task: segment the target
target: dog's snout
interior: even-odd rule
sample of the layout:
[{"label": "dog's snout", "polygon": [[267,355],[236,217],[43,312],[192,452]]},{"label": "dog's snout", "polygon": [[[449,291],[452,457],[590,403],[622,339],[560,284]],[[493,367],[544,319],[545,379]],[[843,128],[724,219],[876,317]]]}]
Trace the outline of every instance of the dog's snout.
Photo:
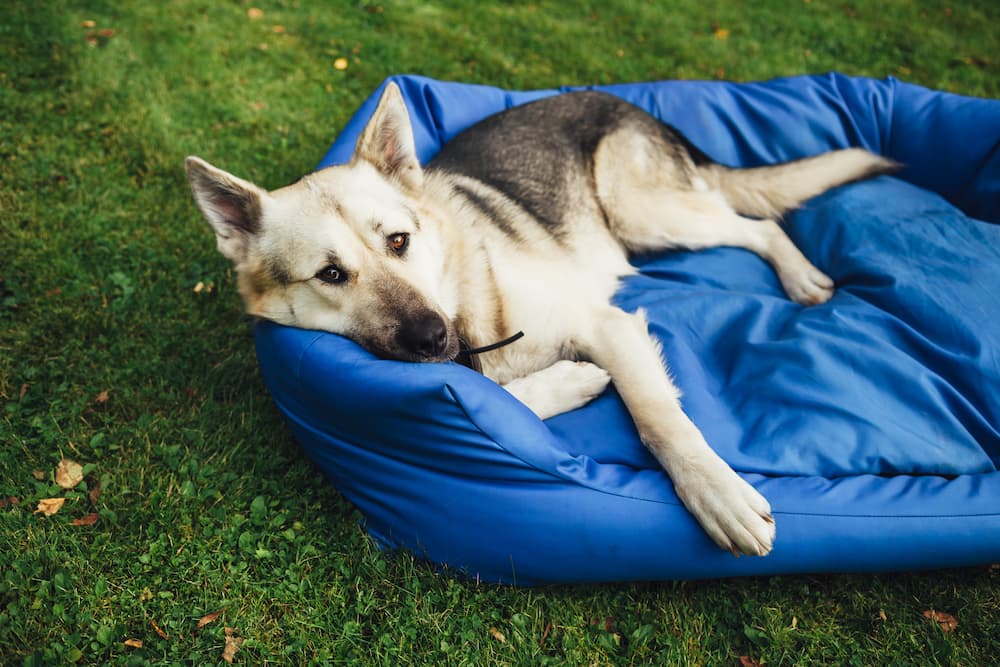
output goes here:
[{"label": "dog's snout", "polygon": [[413,318],[402,326],[399,333],[400,341],[403,347],[420,357],[430,359],[440,356],[446,350],[448,333],[446,323],[438,314],[428,312]]}]

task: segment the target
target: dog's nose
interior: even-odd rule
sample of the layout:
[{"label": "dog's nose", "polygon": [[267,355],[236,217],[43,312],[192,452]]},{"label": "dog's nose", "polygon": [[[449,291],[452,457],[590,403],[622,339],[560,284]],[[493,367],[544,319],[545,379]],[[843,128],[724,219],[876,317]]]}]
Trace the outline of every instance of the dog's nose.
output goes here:
[{"label": "dog's nose", "polygon": [[414,318],[403,324],[399,334],[400,342],[404,348],[421,357],[428,358],[437,357],[443,353],[447,345],[447,327],[442,318],[436,314],[428,312]]}]

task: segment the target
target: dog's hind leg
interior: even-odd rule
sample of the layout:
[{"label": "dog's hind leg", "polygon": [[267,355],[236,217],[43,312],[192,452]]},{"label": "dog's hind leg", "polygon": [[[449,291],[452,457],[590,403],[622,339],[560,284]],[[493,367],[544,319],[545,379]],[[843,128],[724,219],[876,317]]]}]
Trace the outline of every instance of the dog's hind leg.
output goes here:
[{"label": "dog's hind leg", "polygon": [[650,337],[643,314],[630,315],[612,306],[608,306],[592,316],[593,328],[574,340],[574,347],[581,356],[606,369],[636,424],[641,440],[670,475],[679,497],[712,539],[721,547],[734,553],[763,556],[771,551],[775,533],[770,507],[765,498],[731,469],[708,445],[698,428],[681,410],[678,391],[668,376],[655,341]]},{"label": "dog's hind leg", "polygon": [[752,251],[767,261],[774,269],[785,291],[792,300],[805,305],[825,303],[834,293],[834,281],[812,264],[794,244],[776,221],[746,218],[734,212],[723,202],[718,201],[710,192],[659,192],[639,194],[616,211],[614,231],[623,244],[632,252],[672,248],[695,250],[724,246],[740,247]]},{"label": "dog's hind leg", "polygon": [[613,135],[601,144],[596,152],[594,176],[598,196],[612,232],[629,251],[638,252],[671,248],[695,250],[723,246],[739,247],[752,251],[770,263],[776,272],[787,294],[796,302],[809,305],[825,302],[833,295],[834,282],[809,261],[798,249],[775,220],[746,218],[735,212],[719,192],[708,190],[707,184],[691,171],[679,170],[676,161],[654,150],[645,137],[627,136],[616,141]]}]

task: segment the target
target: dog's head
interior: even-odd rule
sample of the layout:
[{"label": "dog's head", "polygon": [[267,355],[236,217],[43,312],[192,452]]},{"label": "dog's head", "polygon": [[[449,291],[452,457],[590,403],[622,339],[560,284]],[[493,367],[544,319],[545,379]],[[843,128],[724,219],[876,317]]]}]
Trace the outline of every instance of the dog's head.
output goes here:
[{"label": "dog's head", "polygon": [[233,262],[248,313],[284,324],[346,335],[379,356],[412,361],[440,361],[454,358],[458,351],[458,339],[452,320],[454,316],[454,296],[445,292],[442,277],[445,255],[435,215],[422,204],[423,173],[417,160],[409,118],[398,88],[390,83],[360,138],[350,164],[320,170],[287,187],[270,192],[212,166],[197,157],[187,157],[186,166],[195,200],[216,234],[219,251]]}]

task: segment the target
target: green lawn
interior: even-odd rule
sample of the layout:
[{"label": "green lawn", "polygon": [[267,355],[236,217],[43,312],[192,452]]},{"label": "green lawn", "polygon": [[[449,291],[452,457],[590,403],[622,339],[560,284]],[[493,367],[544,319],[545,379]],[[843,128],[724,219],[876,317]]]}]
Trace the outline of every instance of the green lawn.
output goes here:
[{"label": "green lawn", "polygon": [[[456,581],[405,555],[381,554],[362,534],[357,513],[305,461],[263,390],[232,274],[191,201],[181,162],[191,152],[267,186],[283,185],[312,168],[354,109],[388,74],[406,72],[515,88],[673,78],[750,79],[832,70],[908,81],[972,95],[1000,97],[1000,3],[863,0],[540,2],[478,3],[443,0],[310,2],[303,0],[137,2],[4,0],[0,16],[0,664],[222,664],[228,626],[239,664],[648,664],[739,665],[741,655],[767,665],[995,664],[1000,651],[1000,570],[989,569],[868,576],[824,576],[518,590]],[[55,484],[55,466],[64,457],[84,464],[84,481],[68,492]],[[922,615],[929,608],[948,612],[959,622],[949,633]],[[66,497],[61,510],[49,517],[33,513],[40,499]],[[96,524],[72,525],[94,513]],[[199,629],[199,618],[222,612]]]}]

